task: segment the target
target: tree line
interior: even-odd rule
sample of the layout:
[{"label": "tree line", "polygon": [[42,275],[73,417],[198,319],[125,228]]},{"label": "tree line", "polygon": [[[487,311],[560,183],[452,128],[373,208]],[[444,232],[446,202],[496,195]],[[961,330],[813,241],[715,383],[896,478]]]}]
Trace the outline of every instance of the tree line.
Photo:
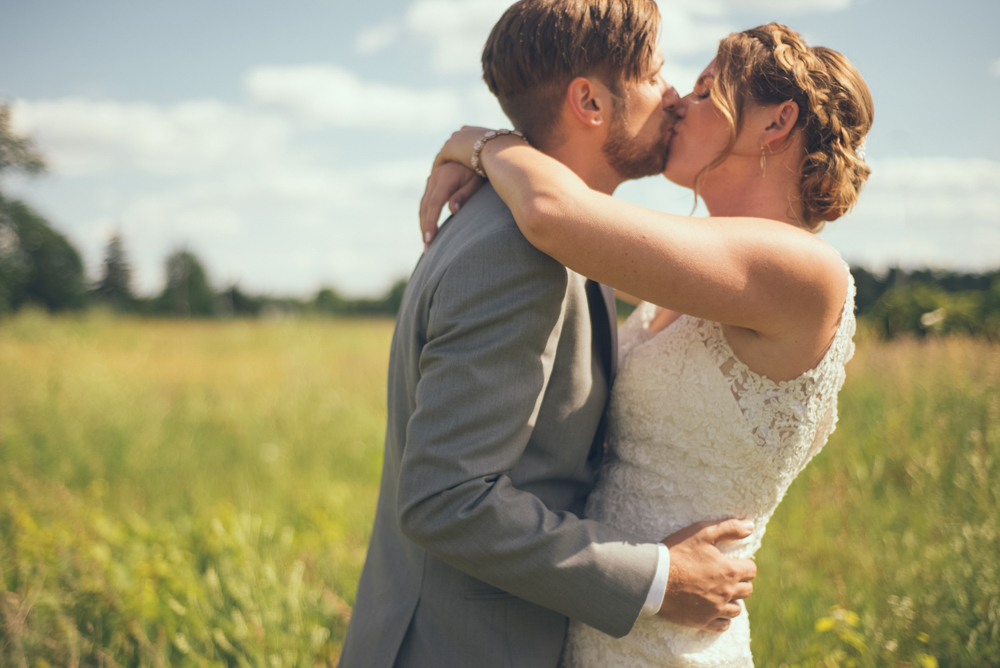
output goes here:
[{"label": "tree line", "polygon": [[30,305],[42,307],[54,313],[102,306],[117,313],[144,316],[203,318],[314,314],[337,316],[395,316],[400,306],[406,281],[398,281],[382,298],[347,298],[331,287],[323,287],[311,298],[280,297],[248,293],[235,284],[217,290],[212,286],[203,262],[189,249],[178,249],[165,259],[165,284],[159,295],[147,296],[137,294],[132,287],[132,269],[126,253],[124,240],[120,234],[113,235],[107,245],[99,280],[91,284],[87,282],[80,254],[66,237],[54,230],[47,221],[21,202],[0,197],[0,317]]},{"label": "tree line", "polygon": [[[235,283],[216,291],[201,260],[190,249],[178,249],[165,260],[165,286],[157,296],[138,296],[132,288],[132,271],[121,234],[113,235],[106,248],[100,279],[92,285],[87,282],[81,257],[69,240],[23,202],[8,198],[0,192],[0,317],[32,304],[57,312],[101,305],[118,312],[141,315],[206,318],[221,317],[254,317],[270,314],[322,314],[340,316],[393,316],[398,312],[406,282],[398,281],[381,299],[351,299],[326,286],[309,299],[248,294]],[[861,267],[851,267],[857,289],[857,314],[887,339],[906,334],[919,336],[962,333],[1000,339],[1000,270],[982,273],[937,272],[928,270],[906,271],[897,267],[879,275]],[[16,136],[9,128],[9,108],[0,105],[0,177],[7,173],[42,174],[46,164],[29,139]],[[620,303],[620,313],[631,308]]]}]

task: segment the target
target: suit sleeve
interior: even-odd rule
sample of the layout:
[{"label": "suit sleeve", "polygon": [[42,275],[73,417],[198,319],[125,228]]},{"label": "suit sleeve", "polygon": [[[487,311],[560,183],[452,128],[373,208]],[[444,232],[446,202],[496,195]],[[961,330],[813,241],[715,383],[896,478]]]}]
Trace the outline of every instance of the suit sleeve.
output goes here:
[{"label": "suit sleeve", "polygon": [[556,611],[620,638],[630,631],[650,591],[658,561],[657,545],[570,513],[550,511],[535,495],[513,488],[508,474],[526,449],[549,380],[562,323],[567,277],[566,269],[529,245],[520,233],[513,229],[498,231],[462,253],[447,270],[431,298],[413,414],[410,418],[398,487],[398,516],[401,529],[410,539],[455,568],[513,594]]}]

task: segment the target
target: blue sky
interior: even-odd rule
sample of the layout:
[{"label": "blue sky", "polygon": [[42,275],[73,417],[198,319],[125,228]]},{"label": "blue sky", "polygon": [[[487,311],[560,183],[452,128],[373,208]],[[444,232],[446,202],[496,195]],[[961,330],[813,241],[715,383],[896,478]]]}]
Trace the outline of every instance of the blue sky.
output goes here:
[{"label": "blue sky", "polygon": [[[109,234],[120,229],[135,266],[137,287],[148,294],[162,286],[164,257],[174,248],[188,246],[204,259],[217,286],[237,282],[248,290],[307,295],[328,284],[351,294],[376,294],[410,271],[421,250],[415,215],[427,168],[441,142],[461,123],[508,126],[479,77],[478,50],[508,0],[252,1],[176,0],[170,3],[49,0],[0,0],[0,99],[13,105],[15,129],[33,136],[51,161],[52,174],[32,181],[9,180],[2,185],[40,210],[83,251],[90,275],[96,276]],[[776,19],[800,31],[811,42],[844,51],[866,78],[875,98],[876,114],[866,153],[874,173],[854,215],[829,225],[823,235],[848,261],[879,269],[896,264],[967,270],[1000,268],[1000,3],[990,0],[950,2],[854,0],[661,0],[666,77],[685,93],[726,33]],[[622,186],[617,196],[677,214],[690,212],[692,195],[656,176]]]}]

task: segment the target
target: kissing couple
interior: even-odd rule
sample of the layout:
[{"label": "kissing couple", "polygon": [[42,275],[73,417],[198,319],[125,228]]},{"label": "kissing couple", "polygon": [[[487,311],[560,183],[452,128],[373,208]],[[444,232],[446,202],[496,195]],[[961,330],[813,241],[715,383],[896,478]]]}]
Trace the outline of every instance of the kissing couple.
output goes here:
[{"label": "kissing couple", "polygon": [[[823,446],[835,426],[845,364],[854,352],[853,281],[840,255],[813,233],[852,208],[869,173],[860,148],[874,116],[869,89],[853,65],[835,50],[807,46],[797,32],[773,23],[725,37],[691,93],[681,98],[660,73],[659,14],[654,0],[519,0],[496,23],[482,53],[484,79],[518,132],[466,127],[454,134],[437,157],[420,208],[427,246],[406,288],[391,348],[384,464],[374,529],[340,663],[343,668],[751,667],[750,632],[745,606],[756,572],[753,560],[769,519],[794,478]],[[711,217],[698,219],[650,210],[611,197],[622,181],[660,173],[703,198]],[[620,330],[611,289],[639,304]],[[444,204],[455,214],[435,230]]]}]

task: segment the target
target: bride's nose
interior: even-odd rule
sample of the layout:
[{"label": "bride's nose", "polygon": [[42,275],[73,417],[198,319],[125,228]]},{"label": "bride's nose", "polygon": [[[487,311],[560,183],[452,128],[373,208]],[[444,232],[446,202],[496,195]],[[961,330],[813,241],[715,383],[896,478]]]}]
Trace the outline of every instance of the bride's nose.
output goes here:
[{"label": "bride's nose", "polygon": [[671,107],[679,119],[680,118],[684,118],[690,105],[691,100],[693,93],[682,98],[678,97],[675,103]]}]

